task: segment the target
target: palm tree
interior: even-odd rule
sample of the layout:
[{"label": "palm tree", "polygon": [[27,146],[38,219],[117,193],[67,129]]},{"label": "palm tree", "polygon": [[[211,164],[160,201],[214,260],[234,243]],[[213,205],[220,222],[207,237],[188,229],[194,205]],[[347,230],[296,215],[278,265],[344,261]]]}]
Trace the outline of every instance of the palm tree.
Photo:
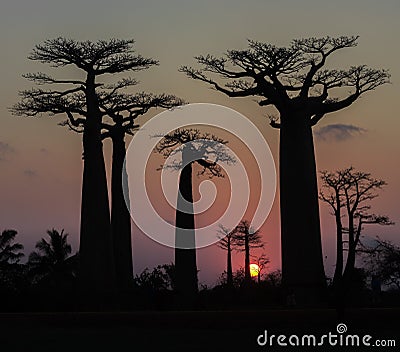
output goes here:
[{"label": "palm tree", "polygon": [[3,231],[0,235],[0,288],[15,290],[19,286],[21,275],[19,274],[23,273],[22,266],[19,262],[24,255],[21,251],[23,249],[23,245],[19,243],[15,243],[15,238],[17,234],[17,231],[8,229]]},{"label": "palm tree", "polygon": [[0,269],[3,270],[4,266],[11,264],[17,264],[24,255],[21,251],[23,249],[23,245],[19,243],[13,243],[18,232],[14,230],[4,230],[0,236]]},{"label": "palm tree", "polygon": [[58,283],[61,281],[75,278],[74,272],[70,255],[72,250],[71,246],[67,241],[68,234],[65,234],[63,229],[60,234],[57,230],[53,229],[46,232],[50,239],[49,241],[43,238],[37,242],[35,247],[38,251],[32,252],[29,256],[29,263],[30,271],[33,276],[33,282],[42,284],[45,283]]}]

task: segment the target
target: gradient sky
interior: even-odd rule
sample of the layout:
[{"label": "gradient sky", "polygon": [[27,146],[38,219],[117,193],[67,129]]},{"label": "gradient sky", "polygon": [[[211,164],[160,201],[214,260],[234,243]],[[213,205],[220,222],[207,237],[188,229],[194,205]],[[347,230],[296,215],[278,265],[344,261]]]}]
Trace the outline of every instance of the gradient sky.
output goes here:
[{"label": "gradient sky", "polygon": [[[81,179],[82,167],[80,137],[56,125],[62,118],[49,118],[31,119],[11,116],[7,109],[18,100],[17,91],[32,86],[20,76],[27,72],[52,72],[46,66],[28,61],[26,57],[35,45],[46,39],[61,36],[82,40],[91,40],[115,38],[135,38],[137,51],[143,55],[158,59],[161,65],[136,75],[142,82],[140,89],[159,93],[164,92],[175,94],[190,102],[209,102],[228,106],[247,116],[259,127],[269,144],[276,161],[278,148],[278,131],[270,128],[265,117],[268,110],[261,108],[250,99],[230,99],[210,89],[200,82],[190,80],[176,70],[181,65],[194,65],[193,55],[209,53],[220,55],[227,49],[245,48],[247,38],[286,46],[294,38],[314,36],[360,35],[358,47],[339,52],[330,61],[330,66],[340,68],[361,64],[390,69],[391,83],[365,95],[350,108],[326,117],[316,128],[316,153],[318,169],[334,170],[352,165],[387,181],[388,185],[373,203],[376,212],[388,215],[398,224],[400,220],[398,208],[400,169],[398,163],[400,152],[398,109],[400,70],[399,66],[400,48],[398,44],[400,5],[399,0],[384,0],[380,2],[369,0],[304,1],[284,0],[213,1],[157,0],[138,1],[126,0],[107,1],[4,0],[1,5],[0,20],[1,65],[0,108],[0,229],[15,228],[19,233],[18,240],[24,244],[28,253],[49,228],[64,229],[69,233],[74,250],[78,250]],[[174,260],[172,250],[157,244],[135,230],[133,238],[135,272]],[[214,284],[225,263],[225,253],[213,246],[198,251],[198,266],[200,270],[200,282]],[[280,266],[278,197],[269,217],[262,229],[267,246],[264,252],[271,258],[270,271]],[[321,206],[321,215],[326,271],[330,274],[334,261],[334,220],[325,206]],[[366,232],[371,236],[377,235],[399,243],[399,224],[389,228],[368,228]],[[242,265],[242,254],[236,254],[234,261],[235,269]],[[104,147],[107,164],[111,155],[108,141]],[[67,76],[74,72],[66,70],[61,74]]]}]

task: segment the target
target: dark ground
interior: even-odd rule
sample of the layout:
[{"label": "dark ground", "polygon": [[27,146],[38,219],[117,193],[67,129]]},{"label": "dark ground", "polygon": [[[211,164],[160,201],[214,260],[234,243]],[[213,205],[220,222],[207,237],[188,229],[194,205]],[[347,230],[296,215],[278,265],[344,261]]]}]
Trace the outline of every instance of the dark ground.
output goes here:
[{"label": "dark ground", "polygon": [[[269,346],[259,347],[255,339],[267,329],[269,335],[313,334],[319,337],[330,332],[336,333],[336,326],[339,322],[347,324],[347,334],[371,335],[373,339],[395,339],[397,346],[378,349],[397,352],[400,344],[400,309],[369,308],[348,310],[344,319],[338,321],[335,310],[327,309],[313,309],[307,310],[297,309],[285,310],[209,311],[178,312],[170,311],[159,312],[155,311],[138,312],[80,313],[0,313],[0,351],[113,351],[236,351],[288,351],[294,348],[277,346],[273,348]],[[305,351],[312,350],[330,351],[367,350],[363,347],[331,347],[325,345],[321,347],[300,348]]]}]

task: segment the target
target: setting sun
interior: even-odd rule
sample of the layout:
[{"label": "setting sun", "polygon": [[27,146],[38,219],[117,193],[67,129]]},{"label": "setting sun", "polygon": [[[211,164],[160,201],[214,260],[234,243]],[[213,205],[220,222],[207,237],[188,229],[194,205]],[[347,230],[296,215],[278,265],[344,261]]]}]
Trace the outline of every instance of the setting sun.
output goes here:
[{"label": "setting sun", "polygon": [[250,264],[250,273],[251,277],[257,277],[259,273],[260,269],[258,265],[256,264]]}]

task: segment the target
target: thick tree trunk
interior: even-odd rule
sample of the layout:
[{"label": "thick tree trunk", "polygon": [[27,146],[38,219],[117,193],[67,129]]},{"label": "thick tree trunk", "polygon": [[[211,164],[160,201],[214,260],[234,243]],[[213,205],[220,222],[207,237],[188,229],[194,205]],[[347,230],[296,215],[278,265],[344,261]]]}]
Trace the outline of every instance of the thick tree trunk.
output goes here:
[{"label": "thick tree trunk", "polygon": [[112,135],[113,150],[112,165],[111,198],[112,196],[111,223],[112,231],[117,282],[118,288],[123,290],[131,287],[133,276],[132,252],[131,235],[131,221],[129,209],[125,201],[123,189],[128,187],[126,170],[124,167],[124,161],[126,153],[123,130],[120,131],[116,130]]},{"label": "thick tree trunk", "polygon": [[114,291],[115,273],[112,244],[109,206],[105,168],[101,138],[100,117],[96,103],[96,97],[94,91],[94,78],[88,81],[88,92],[87,96],[88,114],[83,134],[83,170],[82,193],[80,238],[79,260],[80,266],[80,287],[85,303],[96,304],[108,304],[101,301],[104,294],[108,295]]},{"label": "thick tree trunk", "polygon": [[298,303],[312,304],[321,299],[320,296],[326,284],[323,263],[320,228],[316,167],[312,132],[309,119],[302,115],[290,114],[286,116],[281,116],[280,143],[280,192],[281,226],[282,268],[282,282],[288,293],[294,293]]},{"label": "thick tree trunk", "polygon": [[245,283],[248,284],[251,282],[250,267],[250,250],[249,243],[248,234],[245,234],[244,237],[245,256],[245,270],[244,268],[245,274]]},{"label": "thick tree trunk", "polygon": [[233,286],[233,276],[231,252],[231,247],[230,238],[228,238],[227,255],[227,286],[230,288],[234,287]]},{"label": "thick tree trunk", "polygon": [[356,246],[354,230],[354,216],[351,214],[349,214],[349,221],[348,250],[348,254],[346,262],[346,264],[343,275],[343,279],[346,286],[348,286],[351,282],[354,270],[355,265],[356,251]]},{"label": "thick tree trunk", "polygon": [[[195,227],[193,209],[192,180],[192,162],[190,162],[181,171],[179,182],[179,192],[177,201],[176,222],[176,238],[175,259],[176,281],[176,289],[178,297],[178,304],[185,307],[189,307],[193,305],[196,294],[198,290],[197,267],[196,260],[195,235]],[[183,148],[183,160],[185,163],[185,148]],[[184,232],[182,229],[190,230]]]},{"label": "thick tree trunk", "polygon": [[343,238],[341,218],[341,217],[339,201],[337,198],[338,209],[337,209],[335,214],[336,222],[336,227],[337,231],[336,236],[336,265],[333,280],[333,286],[337,287],[339,284],[342,278],[343,270]]},{"label": "thick tree trunk", "polygon": [[84,163],[82,192],[80,245],[79,254],[81,287],[86,291],[111,291],[114,285],[114,266],[112,248],[112,243],[110,221],[110,217],[105,169],[101,139],[96,126],[91,126],[87,123],[83,137]]}]

